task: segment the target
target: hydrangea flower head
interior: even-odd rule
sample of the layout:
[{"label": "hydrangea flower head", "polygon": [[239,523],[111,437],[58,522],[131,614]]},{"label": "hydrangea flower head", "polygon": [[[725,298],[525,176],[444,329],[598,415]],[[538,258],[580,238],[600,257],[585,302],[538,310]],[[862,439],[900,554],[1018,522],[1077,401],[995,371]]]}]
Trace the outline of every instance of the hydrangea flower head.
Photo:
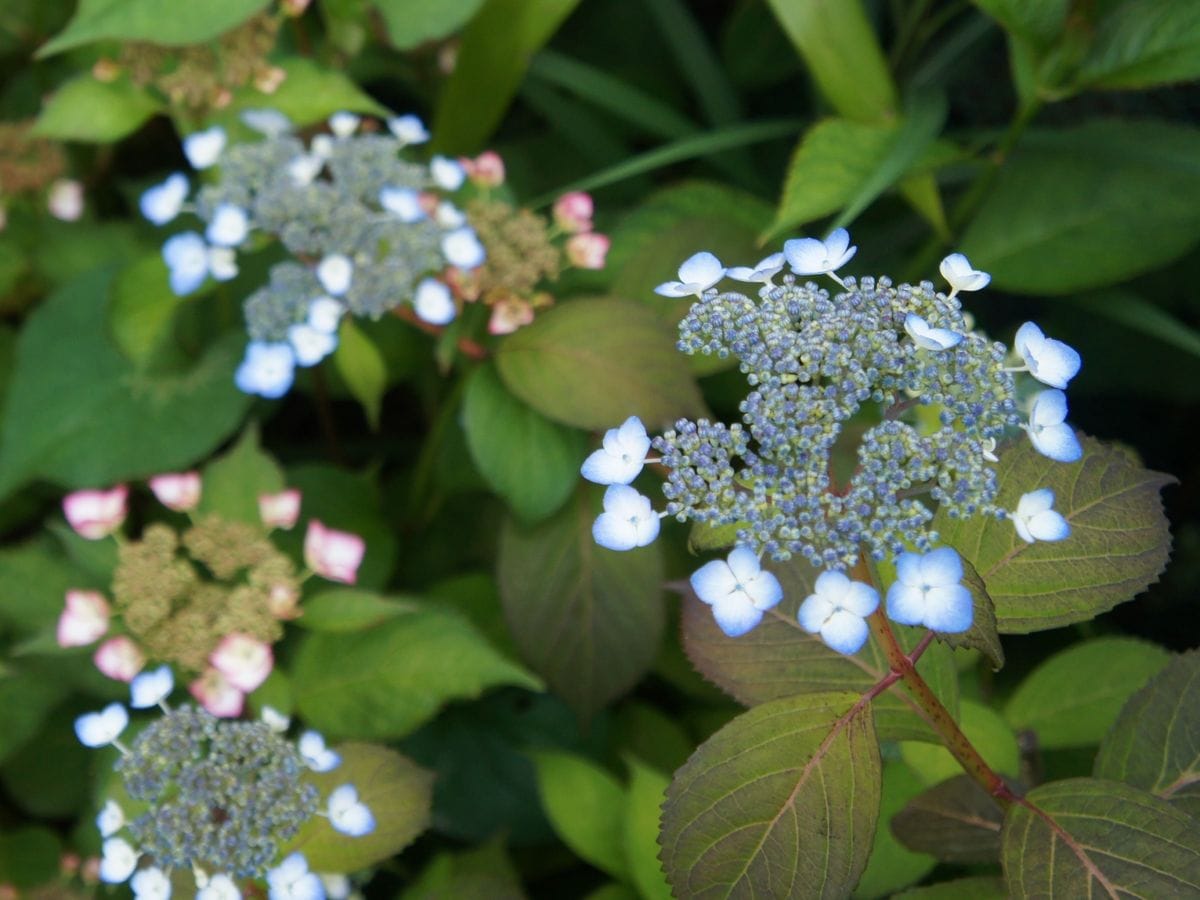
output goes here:
[{"label": "hydrangea flower head", "polygon": [[662,296],[673,297],[695,296],[701,297],[726,275],[726,271],[719,260],[713,253],[702,251],[690,257],[681,264],[678,270],[679,281],[666,282],[657,286],[654,291]]},{"label": "hydrangea flower head", "polygon": [[747,547],[736,547],[726,559],[708,562],[690,576],[690,583],[698,598],[713,608],[714,617],[718,625],[727,636],[736,637],[746,633],[759,624],[765,612],[779,603],[783,596],[782,586],[773,574],[762,569],[757,554]]},{"label": "hydrangea flower head", "polygon": [[1018,329],[1014,341],[1014,347],[1022,358],[1028,370],[1037,380],[1054,388],[1065,389],[1068,383],[1078,372],[1081,366],[1080,356],[1075,350],[1063,342],[1045,337],[1040,328],[1032,322],[1026,322]]},{"label": "hydrangea flower head", "polygon": [[907,553],[901,554],[896,561],[896,580],[889,588],[886,600],[888,617],[901,624],[921,625],[934,631],[946,633],[960,633],[969,629],[973,620],[973,601],[969,590],[962,584],[963,572],[961,559],[953,548],[942,547],[925,554]]},{"label": "hydrangea flower head", "polygon": [[849,579],[843,572],[827,571],[819,575],[814,586],[814,592],[803,601],[797,613],[799,623],[804,630],[812,634],[819,634],[822,640],[834,650],[847,655],[857,653],[867,641],[870,632],[864,617],[874,613],[879,603],[879,593],[870,585]]},{"label": "hydrangea flower head", "polygon": [[1053,509],[1055,498],[1054,491],[1048,487],[1021,495],[1016,511],[1009,513],[1018,535],[1024,542],[1031,543],[1037,541],[1054,542],[1063,540],[1070,536],[1070,527],[1063,516]]},{"label": "hydrangea flower head", "polygon": [[949,255],[942,260],[939,266],[939,271],[951,287],[950,298],[954,296],[961,291],[971,292],[981,290],[990,283],[991,278],[989,274],[973,268],[966,256],[960,253],[955,253]]},{"label": "hydrangea flower head", "polygon": [[847,263],[856,254],[857,246],[850,245],[850,236],[845,228],[837,228],[824,241],[811,238],[792,239],[784,243],[783,253],[793,273],[797,275],[815,275],[822,274],[831,275]]},{"label": "hydrangea flower head", "polygon": [[653,542],[659,534],[661,520],[652,508],[650,500],[626,484],[612,484],[607,488],[603,500],[603,511],[593,524],[592,534],[597,544],[610,550],[623,551],[645,546]]},{"label": "hydrangea flower head", "polygon": [[642,470],[651,442],[644,425],[637,416],[630,416],[619,428],[609,429],[604,435],[602,447],[587,458],[581,468],[581,473],[585,479],[604,485],[620,484],[629,485]]}]

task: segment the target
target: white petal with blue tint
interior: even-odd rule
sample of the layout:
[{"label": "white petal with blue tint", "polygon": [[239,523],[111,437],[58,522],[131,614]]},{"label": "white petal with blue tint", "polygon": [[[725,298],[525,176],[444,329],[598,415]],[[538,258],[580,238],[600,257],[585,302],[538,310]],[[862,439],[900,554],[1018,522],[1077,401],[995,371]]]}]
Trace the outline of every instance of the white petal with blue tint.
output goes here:
[{"label": "white petal with blue tint", "polygon": [[592,531],[594,540],[601,546],[611,550],[624,551],[648,545],[658,536],[660,525],[659,517],[652,508],[650,500],[627,485],[616,484],[608,487],[605,493],[603,503],[604,511],[594,522]]},{"label": "white petal with blue tint", "polygon": [[243,110],[240,115],[241,120],[250,128],[268,137],[277,137],[287,133],[292,129],[291,120],[284,114],[275,109],[265,108]]},{"label": "white petal with blue tint", "polygon": [[217,162],[226,144],[227,139],[225,130],[219,126],[214,126],[206,130],[193,133],[187,136],[183,142],[184,152],[193,168],[201,170],[211,167]]},{"label": "white petal with blue tint", "polygon": [[742,282],[771,284],[773,277],[785,266],[785,257],[783,253],[774,253],[761,260],[753,267],[729,267],[725,273],[728,277]]},{"label": "white petal with blue tint", "polygon": [[326,296],[322,296],[315,299],[310,303],[307,315],[307,323],[316,330],[331,334],[336,333],[345,310],[344,304],[333,298]]},{"label": "white petal with blue tint", "polygon": [[361,122],[361,117],[350,112],[340,111],[332,115],[328,121],[330,129],[337,138],[347,138],[354,134]]},{"label": "white petal with blue tint", "polygon": [[317,364],[333,352],[338,342],[336,333],[321,331],[306,323],[299,323],[289,327],[287,333],[289,343],[293,350],[296,364],[305,367]]},{"label": "white petal with blue tint", "polygon": [[725,269],[715,255],[706,251],[701,251],[690,257],[682,263],[678,270],[679,281],[667,282],[659,285],[653,290],[660,295],[672,297],[695,296],[700,297],[725,276]]},{"label": "white petal with blue tint", "polygon": [[102,845],[102,853],[99,870],[100,881],[110,884],[117,884],[125,882],[133,873],[137,865],[139,855],[131,845],[122,838],[112,837],[105,840]]},{"label": "white petal with blue tint", "polygon": [[1054,388],[1065,388],[1070,380],[1079,372],[1081,359],[1078,353],[1068,345],[1058,340],[1047,338],[1034,322],[1026,322],[1017,331],[1014,342],[1014,346],[1032,375],[1038,380]]},{"label": "white petal with blue tint", "polygon": [[850,237],[845,228],[838,228],[823,241],[811,238],[792,239],[785,242],[783,253],[793,272],[798,275],[828,274],[834,272],[848,262],[856,254],[857,246],[850,246]]},{"label": "white petal with blue tint", "polygon": [[352,281],[354,265],[349,257],[343,254],[331,254],[326,256],[321,260],[316,269],[316,275],[326,293],[334,297],[340,297],[348,291]]},{"label": "white petal with blue tint", "polygon": [[761,621],[763,613],[778,604],[783,595],[782,586],[773,574],[762,569],[757,554],[748,547],[736,547],[725,560],[715,560],[706,564],[691,575],[690,583],[698,598],[713,608],[714,617],[718,625],[727,636],[736,637],[749,631]]},{"label": "white petal with blue tint", "polygon": [[426,218],[426,214],[421,205],[419,192],[411,188],[385,187],[380,191],[379,201],[382,208],[398,218],[402,223],[413,223]]},{"label": "white petal with blue tint", "polygon": [[973,620],[973,604],[970,592],[961,582],[963,571],[961,560],[955,549],[946,547],[937,549],[926,554],[904,553],[896,560],[896,580],[889,588],[886,599],[887,614],[893,621],[908,625],[922,625],[932,630],[947,633],[958,633],[969,629]]},{"label": "white petal with blue tint", "polygon": [[963,335],[948,329],[931,327],[925,319],[914,313],[909,313],[906,317],[904,323],[905,331],[916,344],[923,349],[935,351],[944,351],[958,345],[963,339]]},{"label": "white petal with blue tint", "polygon": [[294,379],[295,355],[289,343],[256,342],[247,345],[246,355],[235,374],[235,382],[241,391],[273,399],[283,396],[290,388]]},{"label": "white petal with blue tint", "polygon": [[387,125],[392,134],[404,145],[424,143],[429,140],[430,134],[421,120],[416,115],[406,114],[388,120]]},{"label": "white petal with blue tint", "polygon": [[1025,427],[1036,450],[1047,457],[1060,462],[1074,462],[1082,457],[1082,448],[1072,429],[1065,422],[1067,411],[1066,397],[1060,389],[1050,389],[1039,393],[1033,400],[1029,422]]},{"label": "white petal with blue tint", "polygon": [[463,269],[472,269],[482,265],[486,257],[486,250],[471,227],[463,226],[454,229],[444,234],[441,240],[441,247],[443,255],[450,264]]},{"label": "white petal with blue tint", "polygon": [[631,483],[641,471],[651,442],[639,417],[631,416],[618,428],[608,430],[605,434],[601,448],[590,454],[581,467],[581,474],[585,479],[604,485]]},{"label": "white petal with blue tint", "polygon": [[373,831],[375,827],[375,820],[369,808],[359,800],[356,790],[353,785],[347,784],[335,789],[330,795],[327,807],[327,812],[331,824],[338,832],[354,837],[361,837]]},{"label": "white petal with blue tint", "polygon": [[78,738],[85,746],[94,748],[108,745],[117,739],[128,723],[128,713],[120,703],[112,703],[99,712],[83,714],[77,718],[74,726]]},{"label": "white petal with blue tint", "polygon": [[951,295],[964,291],[970,292],[980,290],[990,283],[991,277],[988,273],[974,269],[965,255],[958,253],[948,255],[942,260],[939,266],[939,270],[952,289]]},{"label": "white petal with blue tint", "polygon": [[303,732],[298,743],[298,750],[306,764],[316,772],[327,772],[337,767],[341,761],[340,755],[327,747],[322,735],[315,731],[309,731]]},{"label": "white petal with blue tint", "polygon": [[131,698],[131,707],[137,709],[149,708],[158,704],[166,699],[170,694],[174,687],[173,675],[169,666],[164,665],[152,671],[143,671],[133,678],[130,684]]},{"label": "white petal with blue tint", "polygon": [[432,158],[429,165],[431,177],[438,186],[447,191],[456,191],[463,183],[465,179],[465,171],[459,163],[443,156],[437,155]]},{"label": "white petal with blue tint", "polygon": [[180,211],[189,191],[189,182],[182,173],[174,173],[162,183],[146,190],[141,196],[139,203],[140,211],[145,218],[156,225],[162,225],[174,219]]},{"label": "white petal with blue tint", "polygon": [[437,278],[425,278],[419,284],[414,295],[413,305],[415,313],[421,320],[434,325],[446,325],[456,318],[457,311],[453,296],[448,286]]},{"label": "white petal with blue tint", "polygon": [[1036,541],[1053,542],[1065,539],[1070,535],[1070,526],[1062,515],[1053,509],[1055,497],[1053,489],[1043,488],[1023,495],[1020,499],[1016,510],[1010,514],[1019,537],[1028,544]]},{"label": "white petal with blue tint", "polygon": [[236,247],[243,243],[249,231],[249,220],[245,210],[233,204],[223,203],[216,206],[206,231],[206,237],[211,244],[220,247]]},{"label": "white petal with blue tint", "polygon": [[137,871],[129,882],[136,900],[168,900],[171,895],[171,883],[169,878],[163,870],[153,866]]},{"label": "white petal with blue tint", "polygon": [[177,296],[185,296],[193,292],[202,285],[209,272],[209,249],[203,238],[195,232],[184,232],[172,236],[165,241],[162,250],[162,256],[169,269],[169,283],[172,290]]}]

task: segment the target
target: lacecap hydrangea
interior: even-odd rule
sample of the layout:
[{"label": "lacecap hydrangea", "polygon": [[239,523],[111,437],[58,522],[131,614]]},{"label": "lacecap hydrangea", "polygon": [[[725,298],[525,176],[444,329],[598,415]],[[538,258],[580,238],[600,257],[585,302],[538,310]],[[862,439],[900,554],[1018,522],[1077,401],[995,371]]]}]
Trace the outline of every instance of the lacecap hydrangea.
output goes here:
[{"label": "lacecap hydrangea", "polygon": [[[726,559],[708,562],[691,576],[692,587],[730,637],[748,632],[784,597],[780,583],[760,562],[801,557],[820,570],[814,590],[799,607],[799,625],[842,653],[856,653],[868,638],[867,620],[881,601],[875,587],[848,577],[862,555],[895,562],[896,579],[886,592],[886,614],[895,621],[949,634],[970,629],[973,612],[960,558],[929,526],[938,507],[951,517],[1010,517],[1023,541],[1063,540],[1071,532],[1048,487],[1028,493],[1012,512],[997,506],[996,455],[1003,442],[1025,431],[1037,452],[1064,464],[1080,460],[1082,448],[1068,423],[1064,388],[1081,367],[1077,352],[1028,322],[1017,331],[1013,350],[973,330],[957,295],[986,288],[991,276],[973,268],[963,254],[951,254],[939,266],[949,292],[929,282],[896,285],[889,279],[835,275],[857,252],[844,228],[824,239],[796,239],[752,267],[726,268],[711,252],[696,253],[679,267],[678,278],[655,289],[661,296],[697,298],[678,327],[681,352],[735,358],[750,387],[736,423],[683,420],[653,439],[635,416],[605,434],[602,446],[583,463],[583,477],[608,486],[593,533],[598,543],[612,550],[630,550],[655,540],[662,517],[736,529],[736,546]],[[858,441],[856,469],[846,481],[835,484],[831,457],[849,422],[864,410],[875,414]],[[666,469],[662,511],[630,485],[648,462]],[[1041,383],[1026,405],[1019,402],[1016,376],[1023,372]],[[755,296],[717,289],[724,278],[759,285]],[[825,275],[837,285],[833,293],[808,279]]]}]

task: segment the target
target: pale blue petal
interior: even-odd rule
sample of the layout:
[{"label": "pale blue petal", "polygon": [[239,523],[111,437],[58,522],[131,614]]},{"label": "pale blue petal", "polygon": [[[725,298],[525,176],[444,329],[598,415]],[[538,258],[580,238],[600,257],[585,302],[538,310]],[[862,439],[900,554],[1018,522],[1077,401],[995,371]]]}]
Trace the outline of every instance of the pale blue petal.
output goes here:
[{"label": "pale blue petal", "polygon": [[827,254],[830,259],[837,259],[845,254],[850,244],[850,237],[848,231],[844,228],[838,228],[829,234],[824,243]]},{"label": "pale blue petal", "polygon": [[961,559],[956,550],[950,547],[942,547],[929,552],[921,558],[921,573],[922,583],[928,585],[955,585],[961,582],[963,575],[963,569]]},{"label": "pale blue petal", "polygon": [[851,655],[858,652],[866,642],[869,634],[869,629],[864,619],[846,611],[838,611],[831,616],[820,630],[821,637],[830,648],[845,655]]},{"label": "pale blue petal", "polygon": [[745,589],[756,608],[763,611],[773,608],[782,600],[784,591],[781,584],[774,574],[762,569],[756,576],[745,585]]},{"label": "pale blue petal", "polygon": [[859,617],[864,617],[871,614],[877,609],[879,602],[879,594],[873,587],[861,582],[853,581],[843,595],[839,605],[845,610]]},{"label": "pale blue petal", "polygon": [[677,281],[662,283],[654,288],[654,292],[663,296],[675,298],[692,295],[693,291],[686,285]]},{"label": "pale blue petal", "polygon": [[702,566],[691,575],[689,581],[698,598],[702,601],[711,605],[728,596],[736,590],[737,580],[729,566],[724,560],[714,560]]},{"label": "pale blue petal", "polygon": [[1069,525],[1061,514],[1053,510],[1046,510],[1032,516],[1027,524],[1028,531],[1035,540],[1049,542],[1059,541],[1069,537],[1071,530]]},{"label": "pale blue petal", "polygon": [[1075,350],[1063,342],[1053,339],[1046,339],[1035,355],[1035,363],[1029,368],[1036,379],[1055,388],[1065,388],[1070,380],[1078,373],[1081,365],[1081,358]]},{"label": "pale blue petal", "polygon": [[968,630],[971,626],[973,618],[973,604],[971,595],[968,589],[960,584],[933,587],[926,592],[923,624],[929,629],[943,633],[958,633]]},{"label": "pale blue petal", "polygon": [[1053,460],[1066,463],[1074,462],[1082,458],[1082,448],[1072,429],[1067,424],[1060,424],[1043,427],[1040,431],[1030,430],[1030,437],[1036,450],[1043,455]]},{"label": "pale blue petal", "polygon": [[1066,396],[1061,390],[1052,389],[1041,392],[1034,397],[1030,415],[1030,424],[1035,427],[1042,427],[1059,425],[1065,421],[1068,411]]},{"label": "pale blue petal", "polygon": [[921,582],[921,556],[915,553],[905,552],[898,557],[895,562],[897,577],[899,581],[906,584],[919,586]]},{"label": "pale blue petal", "polygon": [[825,243],[812,238],[790,239],[785,242],[783,251],[786,259],[795,274],[802,275],[823,274],[826,270],[827,253]]},{"label": "pale blue petal", "polygon": [[826,621],[837,609],[818,589],[818,593],[811,594],[802,602],[797,612],[797,619],[800,626],[807,632],[814,634],[819,632]]},{"label": "pale blue petal", "polygon": [[1044,335],[1040,328],[1033,322],[1025,322],[1017,331],[1014,338],[1014,348],[1028,366],[1033,357],[1045,341]]},{"label": "pale blue petal", "polygon": [[626,518],[621,518],[611,513],[604,512],[594,522],[592,532],[594,540],[599,546],[616,551],[626,551],[638,546],[638,533],[636,527]]},{"label": "pale blue petal", "polygon": [[738,546],[731,551],[727,558],[728,565],[737,581],[744,584],[755,578],[761,571],[761,567],[757,553],[745,546]]},{"label": "pale blue petal", "polygon": [[642,469],[641,462],[630,463],[608,452],[604,449],[598,449],[588,456],[581,467],[582,477],[595,483],[604,485],[621,484],[630,484]]},{"label": "pale blue petal", "polygon": [[725,271],[720,261],[713,253],[701,251],[688,258],[679,267],[678,274],[680,281],[686,284],[694,284],[706,288],[714,284],[723,277]]},{"label": "pale blue petal", "polygon": [[757,609],[739,594],[724,597],[712,605],[714,618],[724,634],[730,637],[738,637],[750,631],[761,622],[763,612]]},{"label": "pale blue petal", "polygon": [[917,625],[923,622],[925,613],[924,592],[918,587],[897,580],[889,589],[886,599],[886,609],[888,617],[901,624],[910,625]]},{"label": "pale blue petal", "polygon": [[815,581],[814,586],[815,594],[827,599],[834,606],[840,606],[843,599],[852,581],[842,572],[833,570],[822,572]]},{"label": "pale blue petal", "polygon": [[[658,536],[660,532],[660,520],[657,515],[650,511],[649,517],[641,518],[636,524],[637,535],[635,546],[640,547],[646,546],[653,542]],[[649,502],[647,498],[647,507],[649,507]]]}]

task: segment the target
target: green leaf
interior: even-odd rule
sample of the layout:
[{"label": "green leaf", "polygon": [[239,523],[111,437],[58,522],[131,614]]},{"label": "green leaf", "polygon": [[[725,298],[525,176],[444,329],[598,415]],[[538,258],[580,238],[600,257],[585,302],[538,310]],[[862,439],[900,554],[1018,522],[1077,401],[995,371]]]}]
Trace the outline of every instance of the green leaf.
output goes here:
[{"label": "green leaf", "polygon": [[614,427],[631,415],[638,415],[650,429],[683,416],[702,416],[705,407],[684,358],[675,348],[676,335],[642,303],[606,298],[592,298],[564,303],[541,314],[534,323],[508,337],[497,350],[496,361],[500,376],[511,392],[550,419],[590,430]]},{"label": "green leaf", "polygon": [[914,852],[897,839],[893,826],[894,818],[924,786],[924,782],[902,760],[892,759],[884,762],[882,770],[882,792],[878,822],[869,862],[854,892],[855,898],[892,897],[897,890],[915,882],[932,870],[935,864],[934,858],[926,853]]},{"label": "green leaf", "polygon": [[93,580],[54,549],[52,542],[41,537],[21,544],[15,544],[0,549],[0,625],[19,634],[28,634],[51,629],[63,610],[65,591],[77,587],[84,588],[92,586]]},{"label": "green leaf", "polygon": [[482,847],[462,853],[441,853],[434,858],[418,877],[415,883],[408,887],[399,896],[399,900],[517,900],[525,900],[526,895],[522,889],[517,871],[499,841],[492,841]]},{"label": "green leaf", "polygon": [[1160,85],[1191,80],[1200,77],[1200,8],[1192,3],[1180,3],[1175,0],[1126,0],[1099,21],[1087,56],[1080,67],[1077,78],[1080,84],[1098,89],[1144,89]]},{"label": "green leaf", "polygon": [[[891,670],[884,653],[873,637],[859,653],[849,657],[830,649],[821,639],[800,629],[795,610],[812,591],[817,572],[804,560],[769,566],[784,587],[784,599],[753,631],[736,638],[727,637],[714,622],[711,607],[701,602],[689,590],[683,599],[681,630],[684,649],[693,666],[707,679],[744,704],[752,706],[795,694],[834,690],[865,693]],[[876,727],[883,740],[939,740],[910,696],[897,683],[873,702]],[[958,678],[950,649],[935,642],[922,656],[916,667],[953,715],[958,710]],[[918,629],[896,628],[900,642],[911,647],[920,636]]]},{"label": "green leaf", "polygon": [[548,516],[561,506],[579,481],[579,469],[586,452],[584,438],[580,433],[551,421],[509,393],[492,365],[484,364],[468,377],[463,401],[462,424],[472,458],[489,485],[503,497],[519,518],[526,522],[535,522]]},{"label": "green leaf", "polygon": [[973,900],[1008,900],[1009,896],[1002,878],[990,876],[974,876],[915,888],[894,895],[894,900],[962,900],[966,898]]},{"label": "green leaf", "polygon": [[296,621],[297,625],[311,631],[340,633],[362,631],[379,625],[398,616],[416,611],[418,607],[415,601],[385,597],[372,592],[351,588],[334,588],[305,599],[303,606],[303,615]]},{"label": "green leaf", "polygon": [[967,774],[959,774],[928,789],[908,802],[892,821],[892,829],[903,845],[915,851],[931,855],[940,861],[966,865],[998,862],[1000,855],[1000,836],[1003,816],[995,801]]},{"label": "green leaf", "polygon": [[39,136],[62,140],[102,143],[114,142],[137,130],[145,121],[163,108],[149,93],[125,79],[112,82],[100,82],[89,73],[76,77],[62,86],[50,97],[35,124],[33,133]]},{"label": "green leaf", "polygon": [[879,808],[880,758],[869,704],[857,705],[855,695],[834,692],[797,695],[764,704],[742,714],[702,744],[671,782],[663,812],[662,858],[671,886],[679,897],[775,896],[844,897],[850,892],[867,864]]},{"label": "green leaf", "polygon": [[1025,633],[1085,621],[1137,595],[1157,579],[1169,554],[1169,527],[1162,510],[1159,490],[1174,478],[1142,468],[1126,451],[1083,437],[1083,460],[1073,464],[1057,463],[1037,453],[1026,441],[1002,449],[995,475],[1001,487],[996,503],[1003,509],[1015,509],[1022,494],[1047,486],[1055,491],[1055,508],[1071,524],[1071,535],[1062,542],[1025,544],[1016,534],[1011,522],[982,517],[954,520],[939,512],[932,523],[944,543],[951,545],[978,571],[994,603],[1000,633]]},{"label": "green leaf", "polygon": [[1130,696],[1111,729],[1101,742],[1094,769],[1095,777],[1117,780],[1148,791],[1194,817],[1200,816],[1200,717],[1196,706],[1197,688],[1200,684],[1200,650],[1173,657],[1145,686]]},{"label": "green leaf", "polygon": [[671,900],[672,895],[658,855],[658,837],[660,826],[661,810],[670,781],[657,771],[634,758],[627,757],[630,773],[623,832],[624,854],[628,865],[630,878],[637,888],[639,896],[645,900]]},{"label": "green leaf", "polygon": [[279,493],[285,486],[283,472],[273,458],[261,449],[258,424],[251,421],[232,448],[206,465],[202,475],[202,496],[197,508],[197,515],[216,514],[227,520],[258,524],[262,522],[258,505],[258,495]]},{"label": "green leaf", "polygon": [[539,681],[502,657],[459,615],[436,609],[428,608],[395,617],[367,631],[344,633],[310,633],[298,644],[292,672],[297,707],[307,722],[333,738],[387,739],[403,736],[435,715],[446,702],[479,697],[486,689],[506,683],[537,691]]},{"label": "green leaf", "polygon": [[973,604],[973,615],[971,627],[967,632],[938,635],[938,639],[953,648],[967,648],[977,650],[988,659],[995,671],[1003,667],[1005,659],[1002,645],[998,634],[994,604],[987,592],[985,584],[970,562],[963,559],[964,574],[962,582],[971,593]]},{"label": "green leaf", "polygon": [[429,823],[434,775],[396,751],[374,744],[350,743],[335,747],[343,760],[336,769],[323,773],[312,773],[307,776],[320,789],[323,807],[330,792],[344,784],[354,784],[361,802],[371,810],[376,822],[373,832],[360,837],[352,837],[336,832],[325,817],[313,817],[299,832],[282,855],[298,849],[303,852],[312,870],[328,872],[352,872],[375,865],[395,855],[425,830]]},{"label": "green leaf", "polygon": [[531,754],[537,773],[539,795],[543,806],[557,834],[570,849],[583,859],[617,879],[623,879],[628,875],[622,840],[626,800],[624,790],[618,780],[607,771],[591,761],[575,755],[561,752],[541,751]]},{"label": "green leaf", "polygon": [[[991,768],[1003,775],[1016,777],[1020,768],[1020,753],[1015,733],[1000,715],[989,707],[964,697],[961,702],[957,720],[961,729]],[[931,785],[952,777],[962,772],[962,767],[943,745],[924,742],[903,742],[901,746],[901,757]]]},{"label": "green leaf", "polygon": [[350,392],[363,408],[371,431],[378,431],[381,406],[387,386],[387,368],[381,352],[365,333],[355,325],[352,319],[348,318],[341,323],[338,345],[332,357]]},{"label": "green leaf", "polygon": [[384,117],[390,115],[389,110],[363,92],[351,78],[339,70],[323,67],[313,60],[302,57],[290,57],[273,62],[286,73],[285,79],[272,94],[264,94],[251,86],[235,92],[233,103],[216,120],[227,125],[235,123],[242,109],[269,107],[284,113],[298,126],[310,125],[324,120],[334,113],[343,110]]},{"label": "green leaf", "polygon": [[40,476],[73,487],[94,487],[129,478],[186,468],[211,450],[236,428],[251,400],[233,385],[233,372],[242,353],[245,335],[231,334],[216,343],[187,371],[145,373],[135,370],[106,335],[110,278],[90,275],[51,295],[26,321],[17,349],[17,359],[7,400],[7,414],[0,430],[0,498],[31,478]]},{"label": "green leaf", "polygon": [[1009,32],[1019,36],[1041,47],[1047,46],[1056,40],[1064,28],[1069,6],[1069,0],[972,0],[975,4],[994,18]]},{"label": "green leaf", "polygon": [[209,0],[195,4],[180,4],[172,0],[81,0],[77,12],[65,29],[40,48],[37,54],[39,58],[99,40],[144,41],[167,46],[184,46],[206,42],[240,24],[269,5],[269,0]]},{"label": "green leaf", "polygon": [[170,328],[181,301],[169,290],[168,271],[160,253],[143,257],[121,271],[115,279],[110,310],[110,326],[114,340],[126,356],[135,363],[142,364],[147,362],[170,334]]},{"label": "green leaf", "polygon": [[1026,795],[1026,803],[1012,805],[1006,816],[1003,833],[1003,864],[1011,897],[1076,897],[1103,896],[1180,897],[1200,894],[1200,835],[1195,820],[1153,795],[1116,782],[1081,778],[1045,784]]},{"label": "green leaf", "polygon": [[1112,637],[1096,639],[1077,644],[1045,660],[1019,684],[1003,709],[1005,718],[1018,731],[1028,730],[1035,733],[1038,746],[1049,749],[1095,745],[1101,740],[1130,696],[1163,668],[1170,656],[1164,649],[1144,641],[1127,638]]},{"label": "green leaf", "polygon": [[[34,673],[17,671],[10,673],[0,672],[0,707],[9,711],[5,721],[5,726],[0,732],[0,760],[5,760],[25,742],[36,735],[56,704],[61,701],[67,690],[63,685],[47,681]],[[0,861],[4,858],[0,853]]]},{"label": "green leaf", "polygon": [[443,39],[462,28],[481,7],[483,0],[442,0],[436,3],[423,3],[410,0],[373,0],[373,4],[382,16],[392,45],[401,50],[413,49],[424,42]]},{"label": "green leaf", "polygon": [[864,121],[882,121],[896,111],[896,90],[883,54],[860,0],[840,0],[836,4],[818,0],[767,0],[769,5],[787,34],[802,56],[820,91],[841,115]]},{"label": "green leaf", "polygon": [[7,883],[16,888],[32,888],[50,883],[59,875],[62,850],[59,839],[54,832],[46,828],[31,826],[0,832],[0,883]]},{"label": "green leaf", "polygon": [[434,144],[439,151],[460,154],[477,152],[502,118],[523,78],[529,60],[550,37],[580,0],[487,0],[463,33],[454,71],[442,90],[434,118]]},{"label": "green leaf", "polygon": [[92,789],[91,772],[94,751],[83,746],[76,737],[72,726],[79,707],[59,707],[46,721],[41,731],[8,757],[0,768],[0,779],[7,795],[28,813],[40,818],[70,819],[83,812],[89,802]]},{"label": "green leaf", "polygon": [[508,519],[502,528],[498,556],[498,582],[509,628],[524,659],[575,711],[587,717],[627,690],[649,669],[658,650],[666,620],[662,595],[663,567],[660,543],[620,554],[597,546],[590,535],[599,489],[584,488],[555,517],[533,528],[523,528]]},{"label": "green leaf", "polygon": [[1097,120],[1074,128],[1029,133],[1002,169],[988,197],[963,236],[960,249],[977,265],[992,274],[994,286],[1015,293],[1062,294],[1112,284],[1166,264],[1187,252],[1200,238],[1200,207],[1189,201],[1200,189],[1200,128],[1154,121]]},{"label": "green leaf", "polygon": [[1066,298],[1091,314],[1105,316],[1125,329],[1134,330],[1200,358],[1200,332],[1165,310],[1131,292],[1120,290],[1113,290],[1075,298]]}]

